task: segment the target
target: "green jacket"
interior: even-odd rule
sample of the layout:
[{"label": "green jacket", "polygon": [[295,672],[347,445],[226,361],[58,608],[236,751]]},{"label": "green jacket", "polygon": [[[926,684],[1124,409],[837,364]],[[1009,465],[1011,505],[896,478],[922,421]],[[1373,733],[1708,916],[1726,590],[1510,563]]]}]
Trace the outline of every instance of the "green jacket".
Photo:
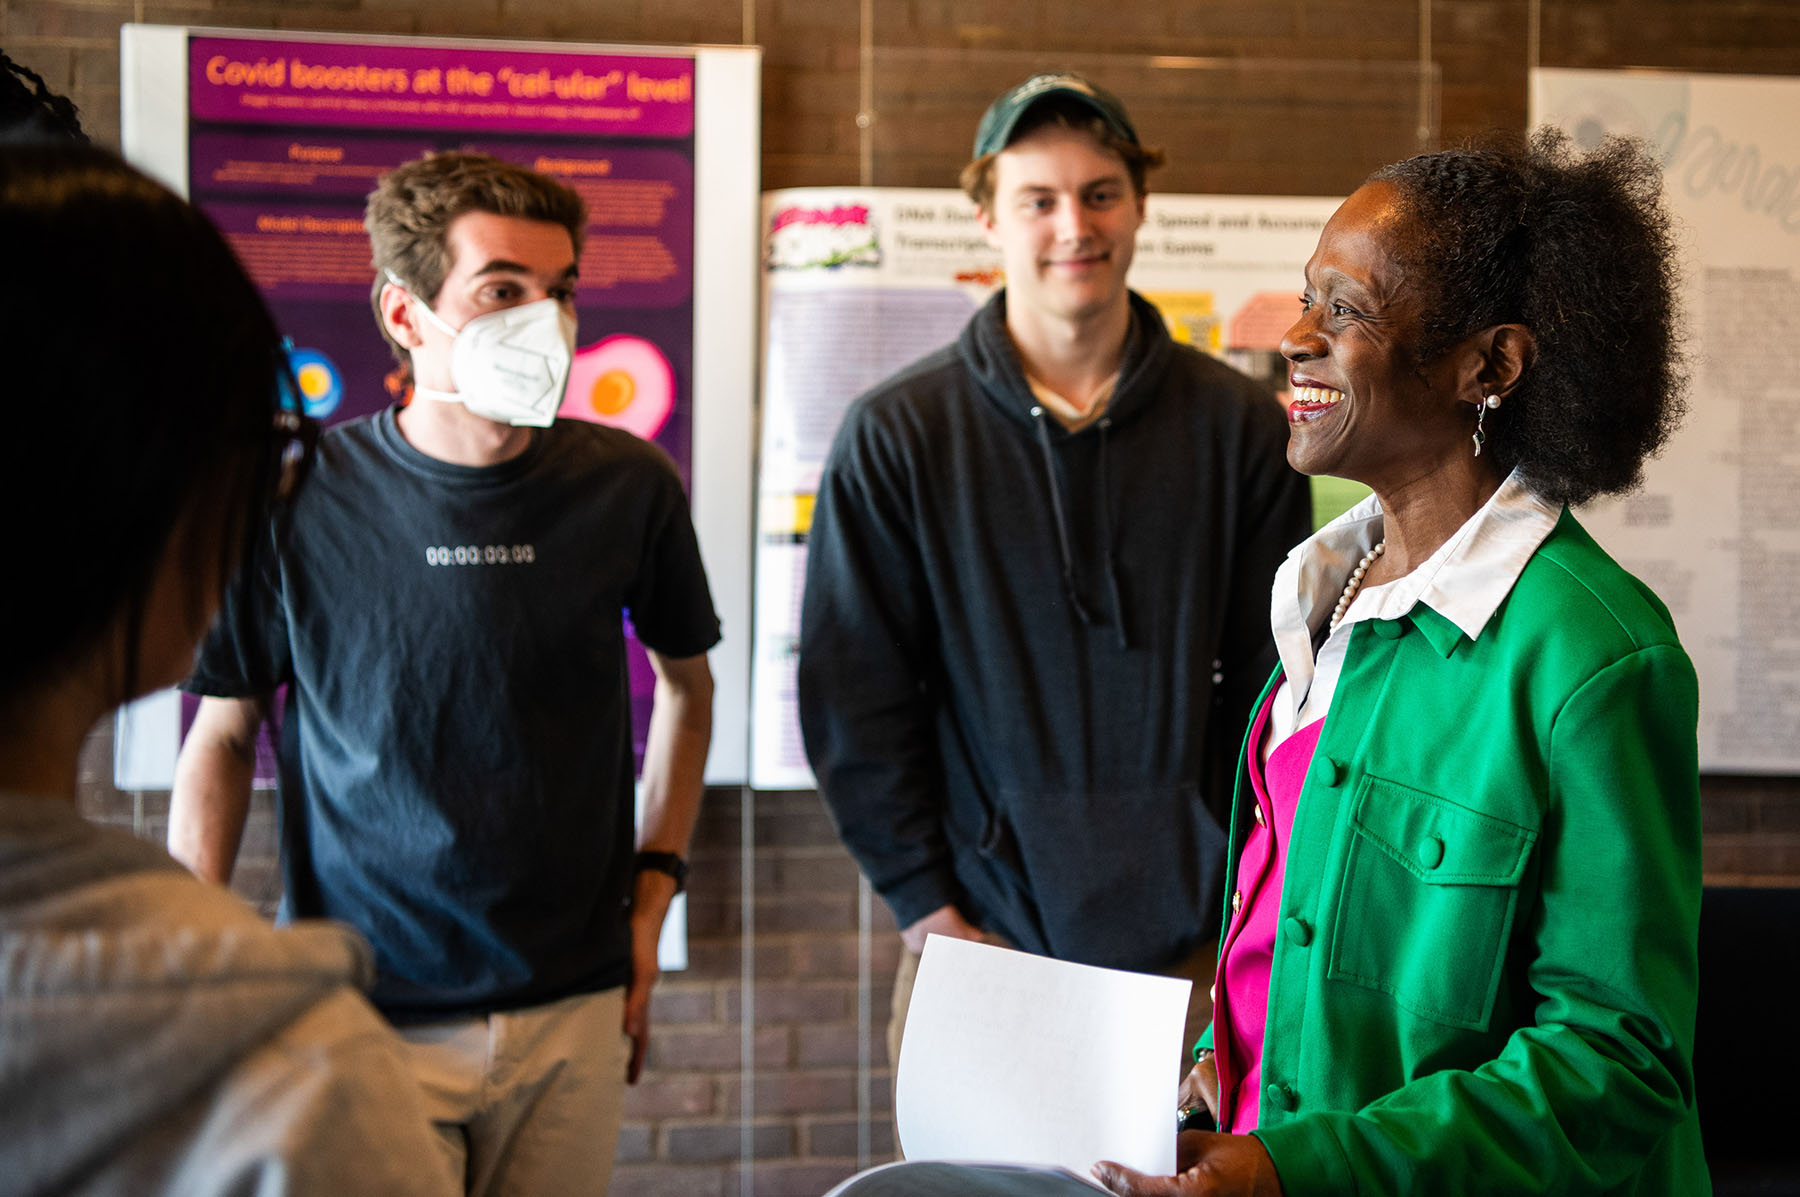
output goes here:
[{"label": "green jacket", "polygon": [[[1423,603],[1402,619],[1359,623],[1294,817],[1271,980],[1258,1130],[1289,1194],[1709,1193],[1691,1078],[1701,886],[1696,677],[1663,604],[1605,553],[1566,511],[1475,642]],[[1230,860],[1240,853],[1252,809],[1240,757]]]}]

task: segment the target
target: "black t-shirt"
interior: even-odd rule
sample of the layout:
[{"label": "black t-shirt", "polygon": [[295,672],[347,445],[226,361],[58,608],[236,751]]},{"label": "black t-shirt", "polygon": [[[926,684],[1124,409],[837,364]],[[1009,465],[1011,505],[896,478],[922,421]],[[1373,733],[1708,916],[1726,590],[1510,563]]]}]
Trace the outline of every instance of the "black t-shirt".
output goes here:
[{"label": "black t-shirt", "polygon": [[390,411],[331,430],[281,537],[229,596],[185,689],[235,698],[289,686],[281,737],[280,819],[285,918],[324,916],[349,922],[371,940],[378,959],[374,1003],[398,1023],[530,1005],[627,982],[631,970],[627,904],[633,843],[633,770],[624,614],[646,646],[671,657],[697,656],[718,641],[719,630],[680,479],[662,451],[622,431],[571,420],[537,432],[525,453],[496,467],[460,467],[428,457],[406,444]]}]

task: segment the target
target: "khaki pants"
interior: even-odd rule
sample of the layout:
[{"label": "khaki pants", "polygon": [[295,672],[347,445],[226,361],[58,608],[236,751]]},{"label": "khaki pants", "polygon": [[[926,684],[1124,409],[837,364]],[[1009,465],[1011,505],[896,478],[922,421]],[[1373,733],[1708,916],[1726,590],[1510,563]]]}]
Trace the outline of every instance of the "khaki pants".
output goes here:
[{"label": "khaki pants", "polygon": [[623,1032],[624,989],[620,987],[520,1010],[400,1028],[405,1054],[421,1089],[453,1174],[463,1180],[468,1195],[606,1194],[621,1120],[630,1042]]},{"label": "khaki pants", "polygon": [[[1213,1004],[1211,993],[1216,967],[1218,944],[1214,941],[1203,946],[1188,958],[1164,970],[1157,970],[1160,975],[1187,979],[1193,982],[1184,1026],[1182,1046],[1174,1081],[1178,1085],[1192,1068],[1192,1047],[1211,1020]],[[897,1085],[898,1067],[905,1023],[916,978],[920,956],[903,945],[895,977],[891,1015],[887,1030],[887,1043],[893,1083]],[[985,941],[1004,947],[1011,946],[994,936],[985,936]],[[896,1148],[900,1141],[896,1127]]]}]

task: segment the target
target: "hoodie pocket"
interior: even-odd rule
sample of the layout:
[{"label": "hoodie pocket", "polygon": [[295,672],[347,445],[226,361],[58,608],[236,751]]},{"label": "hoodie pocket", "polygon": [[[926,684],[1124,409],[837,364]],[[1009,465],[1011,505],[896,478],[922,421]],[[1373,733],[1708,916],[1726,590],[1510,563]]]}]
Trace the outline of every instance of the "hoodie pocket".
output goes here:
[{"label": "hoodie pocket", "polygon": [[1051,953],[1059,958],[1103,966],[1145,970],[1159,968],[1193,950],[1205,936],[1221,881],[1225,833],[1202,803],[1195,783],[1180,784],[1121,790],[1064,792],[1018,789],[1002,790],[1001,801],[1017,847],[1019,863],[1039,912]]},{"label": "hoodie pocket", "polygon": [[1328,976],[1387,993],[1400,1007],[1444,1025],[1483,1030],[1491,1017],[1518,903],[1519,888],[1537,832],[1438,796],[1375,778],[1365,780],[1352,815],[1352,836],[1336,912]]}]

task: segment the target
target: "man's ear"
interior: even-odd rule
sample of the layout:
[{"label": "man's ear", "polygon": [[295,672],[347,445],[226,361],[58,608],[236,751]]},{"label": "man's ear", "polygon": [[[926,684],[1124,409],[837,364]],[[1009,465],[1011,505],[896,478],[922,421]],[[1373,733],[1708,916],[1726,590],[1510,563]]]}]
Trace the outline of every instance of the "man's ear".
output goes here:
[{"label": "man's ear", "polygon": [[384,285],[379,298],[379,309],[385,328],[398,344],[408,349],[420,347],[423,341],[417,326],[413,305],[413,297],[406,289],[394,283],[390,282]]},{"label": "man's ear", "polygon": [[1536,359],[1537,342],[1530,329],[1521,324],[1503,324],[1494,326],[1479,334],[1482,362],[1477,379],[1485,394],[1505,398],[1515,390]]},{"label": "man's ear", "polygon": [[993,219],[986,205],[978,205],[975,214],[976,222],[990,247],[999,249],[1000,245],[996,227]]}]

